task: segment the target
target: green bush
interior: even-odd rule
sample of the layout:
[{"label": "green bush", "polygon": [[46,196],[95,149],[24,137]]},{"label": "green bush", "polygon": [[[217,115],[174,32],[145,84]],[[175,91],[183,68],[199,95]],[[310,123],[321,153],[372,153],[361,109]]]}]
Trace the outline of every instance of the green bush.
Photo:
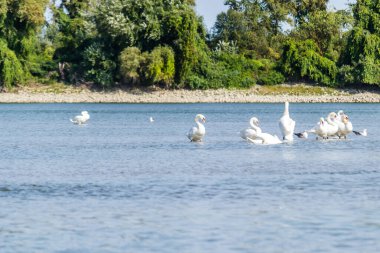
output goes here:
[{"label": "green bush", "polygon": [[121,53],[119,57],[119,61],[120,65],[119,69],[121,77],[122,80],[126,83],[131,83],[133,84],[138,83],[141,81],[139,72],[140,70],[141,65],[144,60],[144,58],[141,53],[140,49],[136,47],[129,47],[124,49]]},{"label": "green bush", "polygon": [[319,50],[315,43],[312,40],[300,41],[289,40],[284,46],[283,50],[281,66],[284,74],[290,77],[291,79],[300,80],[312,81],[323,84],[333,86],[336,84],[336,78],[338,70],[335,63],[329,59],[322,56],[319,52]]},{"label": "green bush", "polygon": [[115,62],[111,60],[111,57],[106,54],[103,49],[101,45],[96,42],[85,49],[83,53],[83,60],[84,58],[83,66],[85,70],[85,76],[88,80],[92,81],[97,84],[104,88],[110,88],[114,82],[114,77],[116,66]]},{"label": "green bush", "polygon": [[267,85],[271,85],[280,84],[285,82],[285,78],[283,74],[281,72],[277,71],[277,63],[267,59],[261,59],[259,60],[254,60],[254,61],[258,68],[257,73],[257,82],[258,84]]},{"label": "green bush", "polygon": [[1,86],[8,88],[18,83],[19,83],[23,82],[25,77],[25,73],[22,66],[15,53],[7,47],[7,43],[2,40],[0,40],[0,82]]},{"label": "green bush", "polygon": [[148,54],[146,58],[145,65],[143,68],[143,74],[146,81],[148,85],[155,84],[162,84],[167,88],[172,87],[174,82],[175,72],[175,56],[173,50],[169,47],[162,47],[160,46],[155,48],[152,52]]}]

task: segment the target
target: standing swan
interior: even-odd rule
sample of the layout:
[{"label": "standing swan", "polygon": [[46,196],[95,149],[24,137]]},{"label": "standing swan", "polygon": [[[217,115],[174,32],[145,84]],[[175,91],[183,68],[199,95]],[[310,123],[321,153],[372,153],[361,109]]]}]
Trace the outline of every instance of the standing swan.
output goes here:
[{"label": "standing swan", "polygon": [[327,133],[327,137],[332,137],[337,135],[339,130],[339,127],[337,121],[336,123],[337,115],[335,112],[331,112],[326,119],[327,124],[326,125]]},{"label": "standing swan", "polygon": [[289,102],[285,102],[285,109],[283,115],[280,120],[279,122],[279,126],[283,137],[283,140],[292,141],[293,141],[293,136],[296,122],[290,118],[289,113]]},{"label": "standing swan", "polygon": [[197,114],[195,118],[195,121],[197,125],[197,127],[194,127],[190,129],[187,135],[191,142],[201,142],[203,137],[205,134],[206,133],[204,125],[198,121],[201,120],[204,124],[206,121],[206,117],[201,114]]},{"label": "standing swan", "polygon": [[75,124],[81,125],[82,124],[86,123],[90,118],[90,116],[87,111],[82,111],[81,114],[76,116],[72,119],[69,120]]}]

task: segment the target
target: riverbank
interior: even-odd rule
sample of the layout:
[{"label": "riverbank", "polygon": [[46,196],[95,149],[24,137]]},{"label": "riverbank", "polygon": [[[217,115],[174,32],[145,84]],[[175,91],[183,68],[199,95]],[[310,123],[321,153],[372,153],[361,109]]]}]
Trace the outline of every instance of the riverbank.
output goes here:
[{"label": "riverbank", "polygon": [[94,91],[85,86],[73,87],[59,84],[46,86],[43,85],[23,87],[15,89],[10,92],[0,93],[0,103],[278,103],[286,101],[297,103],[380,103],[380,94],[377,90],[368,91],[353,89],[338,89],[300,84],[269,86],[256,86],[247,90],[229,90],[225,89],[211,90],[165,90],[157,88],[137,89],[121,89],[110,91]]}]

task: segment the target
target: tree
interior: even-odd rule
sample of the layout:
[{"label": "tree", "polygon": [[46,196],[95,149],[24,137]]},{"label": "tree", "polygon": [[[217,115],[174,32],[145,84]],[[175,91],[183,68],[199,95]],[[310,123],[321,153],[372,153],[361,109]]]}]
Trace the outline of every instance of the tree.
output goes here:
[{"label": "tree", "polygon": [[337,68],[335,63],[329,59],[322,56],[320,51],[314,41],[310,40],[303,41],[299,41],[289,40],[284,46],[283,54],[281,59],[282,63],[281,65],[285,74],[293,80],[299,80],[312,81],[323,84],[330,85],[334,85],[336,80]]},{"label": "tree", "polygon": [[348,38],[348,41],[346,49],[346,53],[343,59],[343,64],[349,66],[348,71],[352,73],[349,76],[357,77],[350,81],[366,84],[375,84],[380,86],[380,0],[374,0],[370,1],[366,0],[357,0],[356,4],[353,7],[353,11],[355,22],[354,26]]},{"label": "tree", "polygon": [[31,77],[36,61],[38,62],[39,48],[39,40],[37,35],[40,33],[42,25],[44,24],[44,12],[46,8],[48,0],[24,0],[20,1],[16,0],[0,0],[0,84],[3,86],[9,87]]},{"label": "tree", "polygon": [[279,58],[280,45],[285,35],[281,32],[283,23],[290,22],[289,16],[291,7],[290,2],[286,0],[229,0],[224,3],[229,6],[227,12],[219,14],[213,30],[212,41],[211,45],[215,47],[219,41],[236,42],[240,52],[245,55],[252,58]]},{"label": "tree", "polygon": [[183,87],[184,81],[196,62],[197,51],[202,49],[205,44],[205,40],[201,24],[194,11],[194,1],[184,0],[143,0],[139,1],[129,0],[99,0],[92,17],[96,25],[96,29],[100,39],[108,45],[107,50],[114,52],[114,55],[119,55],[124,48],[131,47],[137,47],[143,52],[152,50],[158,46],[163,45],[171,46],[175,53],[175,65],[176,73],[175,77],[176,83]]}]

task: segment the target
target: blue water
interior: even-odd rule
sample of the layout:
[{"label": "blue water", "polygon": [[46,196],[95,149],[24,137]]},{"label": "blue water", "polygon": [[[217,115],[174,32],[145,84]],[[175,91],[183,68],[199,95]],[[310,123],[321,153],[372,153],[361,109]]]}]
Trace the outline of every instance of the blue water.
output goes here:
[{"label": "blue water", "polygon": [[[1,104],[0,109],[0,249],[1,253],[34,252],[57,252],[61,253],[88,252],[166,252],[170,253],[187,252],[257,252],[261,253],[288,252],[380,252],[380,155],[379,140],[380,104],[291,104],[291,115],[300,131],[314,126],[320,117],[341,109],[347,112],[356,130],[368,129],[368,138],[350,135],[348,140],[335,141],[297,140],[292,144],[269,146],[258,146],[243,141],[236,132],[246,127],[251,116],[259,117],[263,131],[280,135],[277,123],[283,111],[283,104],[192,104],[188,105],[76,104]],[[205,143],[190,143],[184,135],[194,123],[193,118],[199,112],[207,117]],[[83,126],[72,125],[68,119],[82,110],[88,110],[91,116],[89,123]],[[155,117],[155,123],[149,123],[149,116]]]}]

